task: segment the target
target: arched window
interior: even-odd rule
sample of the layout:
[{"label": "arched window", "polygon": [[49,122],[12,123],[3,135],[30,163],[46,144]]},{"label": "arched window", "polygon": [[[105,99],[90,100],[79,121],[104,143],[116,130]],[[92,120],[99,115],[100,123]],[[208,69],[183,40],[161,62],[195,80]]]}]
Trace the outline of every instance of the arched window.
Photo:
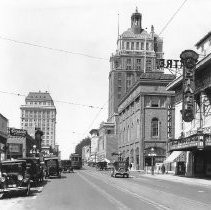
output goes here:
[{"label": "arched window", "polygon": [[153,118],[151,122],[151,136],[154,137],[158,137],[159,133],[159,122],[157,118]]}]

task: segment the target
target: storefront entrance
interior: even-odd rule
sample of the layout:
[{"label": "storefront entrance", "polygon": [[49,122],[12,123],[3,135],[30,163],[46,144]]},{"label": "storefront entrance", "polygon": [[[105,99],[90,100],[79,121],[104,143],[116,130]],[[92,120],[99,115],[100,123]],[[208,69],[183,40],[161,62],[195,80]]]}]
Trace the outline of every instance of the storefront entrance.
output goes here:
[{"label": "storefront entrance", "polygon": [[203,177],[211,177],[211,150],[201,150],[203,151],[198,150],[194,152],[194,176]]}]

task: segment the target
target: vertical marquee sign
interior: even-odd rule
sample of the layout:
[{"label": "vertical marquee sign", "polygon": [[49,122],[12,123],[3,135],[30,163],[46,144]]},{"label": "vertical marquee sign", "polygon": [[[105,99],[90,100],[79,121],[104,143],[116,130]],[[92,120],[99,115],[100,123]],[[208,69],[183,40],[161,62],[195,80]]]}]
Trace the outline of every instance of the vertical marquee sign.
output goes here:
[{"label": "vertical marquee sign", "polygon": [[183,65],[183,100],[182,115],[182,119],[186,122],[191,122],[194,118],[194,85],[195,87],[194,80],[194,72],[197,60],[198,60],[198,55],[195,51],[189,50],[184,50],[180,55],[181,61]]}]

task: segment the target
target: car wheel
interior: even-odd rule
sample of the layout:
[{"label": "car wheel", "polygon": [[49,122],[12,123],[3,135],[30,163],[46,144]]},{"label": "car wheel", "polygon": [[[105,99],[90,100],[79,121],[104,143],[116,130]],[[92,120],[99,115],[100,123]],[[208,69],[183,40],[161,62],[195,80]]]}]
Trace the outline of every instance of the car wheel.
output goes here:
[{"label": "car wheel", "polygon": [[2,192],[0,195],[0,200],[2,198],[4,194]]},{"label": "car wheel", "polygon": [[26,196],[29,196],[30,194],[30,187],[31,189],[30,183],[28,183],[26,192]]}]

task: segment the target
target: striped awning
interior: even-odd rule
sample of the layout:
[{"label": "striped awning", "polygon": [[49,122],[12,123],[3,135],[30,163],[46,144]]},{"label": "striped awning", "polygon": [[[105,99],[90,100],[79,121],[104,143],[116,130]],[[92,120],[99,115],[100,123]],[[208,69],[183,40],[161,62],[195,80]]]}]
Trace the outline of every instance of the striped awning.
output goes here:
[{"label": "striped awning", "polygon": [[177,162],[176,161],[176,159],[184,152],[182,151],[173,151],[167,158],[164,162],[165,163]]}]

